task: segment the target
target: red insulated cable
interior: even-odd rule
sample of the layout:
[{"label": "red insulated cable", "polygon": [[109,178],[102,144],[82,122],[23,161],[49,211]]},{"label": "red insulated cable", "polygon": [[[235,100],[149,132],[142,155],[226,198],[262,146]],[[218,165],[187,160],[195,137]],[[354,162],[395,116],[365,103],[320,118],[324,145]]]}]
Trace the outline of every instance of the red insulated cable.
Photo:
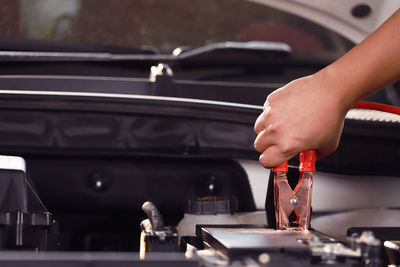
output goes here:
[{"label": "red insulated cable", "polygon": [[395,114],[400,115],[400,107],[397,107],[389,105],[373,102],[361,101],[357,103],[353,108],[365,109],[369,109],[374,110],[386,112]]}]

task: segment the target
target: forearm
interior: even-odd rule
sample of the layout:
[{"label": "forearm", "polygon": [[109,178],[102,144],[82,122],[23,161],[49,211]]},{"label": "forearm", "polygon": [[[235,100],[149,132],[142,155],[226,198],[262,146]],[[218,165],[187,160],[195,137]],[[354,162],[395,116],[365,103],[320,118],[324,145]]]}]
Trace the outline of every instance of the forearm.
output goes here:
[{"label": "forearm", "polygon": [[274,167],[289,159],[301,151],[312,149],[316,149],[318,157],[322,157],[334,151],[338,145],[346,113],[354,104],[364,97],[373,93],[400,78],[400,12],[399,10],[376,31],[340,59],[315,74],[295,80],[270,94],[264,105],[264,112],[260,115],[255,124],[255,131],[257,135],[255,142],[255,147],[257,151],[261,152],[260,161],[265,167]]},{"label": "forearm", "polygon": [[358,101],[362,98],[371,94],[400,78],[400,10],[397,10],[381,27],[337,61],[315,74],[327,82],[335,85],[335,91],[333,96],[340,100],[343,105],[344,110],[348,110]]}]

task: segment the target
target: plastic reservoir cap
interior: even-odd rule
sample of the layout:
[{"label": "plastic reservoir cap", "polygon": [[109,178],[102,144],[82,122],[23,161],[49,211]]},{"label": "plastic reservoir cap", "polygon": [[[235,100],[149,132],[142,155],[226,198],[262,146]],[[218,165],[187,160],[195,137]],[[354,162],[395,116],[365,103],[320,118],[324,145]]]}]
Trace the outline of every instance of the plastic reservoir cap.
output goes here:
[{"label": "plastic reservoir cap", "polygon": [[238,206],[238,202],[236,197],[221,197],[209,196],[207,197],[199,198],[192,200],[187,201],[185,208],[185,213],[199,215],[206,215],[227,214],[232,214],[237,211]]},{"label": "plastic reservoir cap", "polygon": [[317,155],[315,150],[308,150],[300,153],[300,164],[299,168],[300,172],[315,172],[315,164]]},{"label": "plastic reservoir cap", "polygon": [[21,157],[16,156],[0,155],[0,169],[9,170],[14,170],[26,172],[26,167],[25,160]]},{"label": "plastic reservoir cap", "polygon": [[273,172],[288,172],[288,167],[287,162],[285,162],[281,164],[276,167],[273,168]]}]

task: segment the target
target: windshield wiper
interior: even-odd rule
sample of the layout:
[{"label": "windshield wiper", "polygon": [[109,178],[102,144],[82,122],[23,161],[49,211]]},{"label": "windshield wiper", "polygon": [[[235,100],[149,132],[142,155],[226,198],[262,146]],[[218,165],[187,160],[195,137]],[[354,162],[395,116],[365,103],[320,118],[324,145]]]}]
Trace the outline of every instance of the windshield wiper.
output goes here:
[{"label": "windshield wiper", "polygon": [[156,54],[160,52],[155,48],[150,46],[138,47],[125,47],[112,45],[108,45],[88,43],[81,43],[61,41],[28,39],[22,38],[0,37],[0,51],[8,51],[31,52],[41,52],[48,53],[46,52],[54,53],[52,52],[75,53],[94,53],[129,54]]},{"label": "windshield wiper", "polygon": [[117,62],[121,61],[140,62],[163,62],[172,65],[218,66],[223,65],[235,66],[252,65],[263,65],[281,62],[289,57],[291,53],[291,49],[286,43],[270,42],[258,42],[230,42],[216,43],[175,54],[124,54],[104,53],[82,52],[40,52],[18,51],[0,51],[0,61],[108,61]]},{"label": "windshield wiper", "polygon": [[[210,65],[260,65],[274,63],[286,59],[290,56],[292,49],[286,43],[276,42],[253,41],[249,42],[227,42],[215,43],[201,47],[176,53],[174,53],[183,63],[193,65],[201,65],[205,64]],[[180,51],[176,49],[175,51]]]}]

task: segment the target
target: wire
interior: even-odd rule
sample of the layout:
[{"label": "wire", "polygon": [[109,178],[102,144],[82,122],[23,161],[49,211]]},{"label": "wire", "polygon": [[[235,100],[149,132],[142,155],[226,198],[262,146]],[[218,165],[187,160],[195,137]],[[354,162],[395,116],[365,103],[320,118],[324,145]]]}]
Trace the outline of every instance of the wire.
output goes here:
[{"label": "wire", "polygon": [[357,103],[353,108],[363,109],[367,109],[381,111],[390,113],[400,115],[400,107],[397,107],[385,104],[378,103],[374,102],[361,101]]}]

